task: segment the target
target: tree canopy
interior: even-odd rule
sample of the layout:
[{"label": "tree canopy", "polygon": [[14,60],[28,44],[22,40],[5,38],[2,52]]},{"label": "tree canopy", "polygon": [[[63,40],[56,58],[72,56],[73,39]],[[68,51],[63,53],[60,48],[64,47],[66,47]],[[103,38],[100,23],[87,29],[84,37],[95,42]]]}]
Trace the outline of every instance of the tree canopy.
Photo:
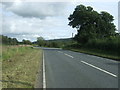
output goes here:
[{"label": "tree canopy", "polygon": [[38,37],[37,40],[37,44],[40,46],[44,46],[45,44],[45,39],[42,37]]},{"label": "tree canopy", "polygon": [[22,42],[22,44],[31,45],[33,43],[29,40],[27,40],[23,39]]},{"label": "tree canopy", "polygon": [[18,44],[18,40],[15,38],[11,38],[6,36],[0,35],[0,37],[2,41],[3,44],[13,45],[17,45]]},{"label": "tree canopy", "polygon": [[76,35],[74,38],[76,41],[83,43],[85,43],[89,41],[89,39],[94,38],[101,38],[108,37],[115,34],[115,29],[116,31],[114,23],[112,23],[114,19],[114,17],[107,12],[103,11],[99,13],[97,11],[93,10],[94,9],[90,6],[87,6],[87,7],[83,5],[80,5],[76,6],[76,7],[73,13],[74,14],[71,14],[68,18],[69,22],[70,21],[68,25],[72,26],[72,28],[76,28],[78,33]]},{"label": "tree canopy", "polygon": [[0,41],[2,44],[9,45],[17,45],[22,44],[31,45],[33,43],[29,40],[24,40],[23,38],[22,42],[20,42],[15,38],[7,37],[9,36],[0,35],[0,40],[2,41]]}]

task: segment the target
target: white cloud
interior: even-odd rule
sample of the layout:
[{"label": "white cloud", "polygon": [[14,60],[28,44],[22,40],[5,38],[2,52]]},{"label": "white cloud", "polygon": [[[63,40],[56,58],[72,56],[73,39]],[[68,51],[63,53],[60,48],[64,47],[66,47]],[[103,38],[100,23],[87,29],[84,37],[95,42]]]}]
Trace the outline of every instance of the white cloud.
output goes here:
[{"label": "white cloud", "polygon": [[6,4],[4,1],[3,5],[4,3],[4,8],[9,11],[11,11],[16,14],[20,16],[27,17],[33,17],[44,18],[48,16],[53,16],[60,15],[64,14],[64,9],[67,4],[68,3],[52,3],[38,2],[18,2],[10,3],[6,2]]},{"label": "white cloud", "polygon": [[118,29],[120,33],[120,2],[119,0],[118,7]]},{"label": "white cloud", "polygon": [[[71,3],[51,3],[45,2],[39,3],[41,2],[34,3],[30,2],[24,3],[18,2],[20,3],[8,3],[8,2],[3,4],[3,13],[2,11],[3,17],[1,21],[1,17],[0,20],[1,22],[2,20],[2,33],[5,35],[7,35],[11,37],[15,37],[19,39],[18,40],[26,39],[31,40],[36,40],[37,37],[41,36],[45,38],[46,39],[51,39],[64,38],[68,38],[72,36],[72,32],[73,33],[75,34],[77,31],[72,29],[69,25],[68,27],[68,21],[67,19],[70,14],[71,13],[72,13],[76,5],[75,5]],[[101,8],[101,6],[100,6],[97,8]],[[76,4],[80,4],[82,3],[78,3]],[[97,7],[93,4],[93,6]],[[0,12],[1,14],[1,10],[0,8]],[[107,4],[108,3],[104,4],[107,5]]]},{"label": "white cloud", "polygon": [[72,32],[72,28],[67,25],[68,24],[67,19],[68,15],[66,18],[64,15],[51,17],[52,16],[47,16],[47,17],[43,19],[35,17],[27,18],[29,17],[23,17],[13,13],[11,11],[5,10],[3,12],[3,20],[2,24],[3,28],[3,32],[1,32],[5,35],[7,35],[11,37],[16,37],[19,39],[17,40],[27,39],[32,40],[36,40],[37,37],[42,36],[46,39],[52,39],[66,37],[64,38],[69,37],[70,37]]},{"label": "white cloud", "polygon": [[[88,0],[5,0],[2,2],[11,2],[15,1],[18,2],[22,1],[27,2],[88,2]],[[89,2],[118,2],[120,0],[89,0]]]}]

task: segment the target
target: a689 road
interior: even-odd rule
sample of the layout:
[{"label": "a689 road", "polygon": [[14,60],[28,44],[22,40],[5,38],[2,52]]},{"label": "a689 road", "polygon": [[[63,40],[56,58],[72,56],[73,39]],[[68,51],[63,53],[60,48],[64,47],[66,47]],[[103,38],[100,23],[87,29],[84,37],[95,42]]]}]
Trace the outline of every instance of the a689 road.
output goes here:
[{"label": "a689 road", "polygon": [[85,54],[81,53],[74,52],[65,50],[48,48],[44,48],[43,64],[44,69],[43,72],[43,87],[46,88],[118,88],[118,62],[112,60],[99,57]]}]

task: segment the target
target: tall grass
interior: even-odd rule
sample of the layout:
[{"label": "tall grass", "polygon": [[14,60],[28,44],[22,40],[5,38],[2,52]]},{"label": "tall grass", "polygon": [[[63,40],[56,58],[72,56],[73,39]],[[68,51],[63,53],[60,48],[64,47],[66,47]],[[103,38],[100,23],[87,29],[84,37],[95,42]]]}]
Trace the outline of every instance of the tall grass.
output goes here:
[{"label": "tall grass", "polygon": [[2,49],[3,54],[2,61],[3,59],[2,64],[2,84],[3,88],[33,88],[35,84],[36,80],[35,82],[38,72],[38,70],[41,71],[39,70],[42,64],[42,51],[40,49],[36,48],[31,48],[31,46],[25,46],[27,45],[22,46],[18,45],[19,46],[13,46],[3,45],[3,51]]},{"label": "tall grass", "polygon": [[11,60],[9,59],[18,54],[22,54],[21,55],[25,53],[26,51],[30,49],[30,47],[18,46],[7,46],[3,45],[2,48],[2,58],[3,62],[5,60]]}]

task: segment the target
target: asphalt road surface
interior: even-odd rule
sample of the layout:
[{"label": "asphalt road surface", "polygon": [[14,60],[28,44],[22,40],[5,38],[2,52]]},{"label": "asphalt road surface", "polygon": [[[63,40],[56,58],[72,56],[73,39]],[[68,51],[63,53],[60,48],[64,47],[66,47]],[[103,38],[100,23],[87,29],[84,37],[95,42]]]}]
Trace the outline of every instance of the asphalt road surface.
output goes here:
[{"label": "asphalt road surface", "polygon": [[45,76],[42,78],[45,78],[43,83],[46,88],[118,88],[118,62],[113,60],[103,58],[91,55],[87,55],[87,54],[80,53],[64,50],[52,48],[44,48],[44,64],[43,62],[45,68],[44,72],[43,72]]}]

